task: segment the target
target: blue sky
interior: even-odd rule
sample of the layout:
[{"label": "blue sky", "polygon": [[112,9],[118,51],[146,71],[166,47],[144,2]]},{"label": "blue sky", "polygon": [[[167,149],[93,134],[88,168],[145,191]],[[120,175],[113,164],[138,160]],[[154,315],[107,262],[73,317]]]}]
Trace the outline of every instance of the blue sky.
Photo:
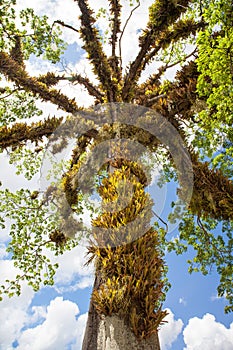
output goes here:
[{"label": "blue sky", "polygon": [[[1,326],[0,331],[0,350],[11,350],[15,348],[19,350],[81,350],[81,342],[86,320],[93,279],[93,267],[84,267],[85,260],[85,246],[82,245],[58,258],[60,265],[54,286],[44,288],[35,294],[28,286],[23,285],[22,294],[19,298],[5,299],[0,306],[1,310],[0,317]],[[161,328],[160,337],[162,350],[195,350],[204,349],[231,350],[233,346],[233,327],[232,316],[224,314],[225,298],[217,298],[216,289],[219,282],[219,277],[214,270],[206,277],[197,272],[190,275],[187,271],[188,267],[186,261],[194,255],[192,249],[182,256],[177,256],[173,253],[166,254],[165,258],[169,268],[168,277],[172,285],[163,307],[169,309],[168,323]],[[37,13],[47,13],[52,19],[60,19],[78,28],[78,17],[77,6],[73,0],[67,0],[65,5],[63,0],[39,0],[35,2],[19,0],[19,6],[34,6]],[[65,38],[70,45],[64,56],[64,60],[67,64],[67,72],[71,70],[93,79],[93,72],[84,57],[80,39],[71,32],[65,30]],[[146,22],[147,7],[152,1],[146,0],[135,14],[125,33],[125,38],[122,44],[122,52],[126,52],[123,61],[123,65],[134,57],[138,31],[138,22],[143,27]],[[14,167],[8,165],[7,157],[4,153],[0,156],[1,172],[1,179],[5,187],[9,187],[13,190],[27,185],[22,175],[14,175]],[[6,242],[9,238],[7,231],[2,233],[0,240],[0,280],[14,275],[14,268],[5,251]],[[85,91],[77,86],[71,87],[62,82],[60,88],[69,95],[77,97],[77,102],[83,105],[89,105],[90,101]],[[61,68],[49,66],[41,60],[33,61],[27,65],[29,72],[36,75],[45,72],[49,69],[58,72]],[[44,115],[61,115],[53,105],[38,104],[44,111]],[[91,4],[95,10],[106,5],[107,1],[101,0],[97,2],[92,0]],[[166,199],[171,200],[174,195],[174,188],[167,186]],[[31,188],[38,188],[38,175],[30,183]],[[152,65],[145,71],[145,77],[155,70],[156,64]],[[106,26],[106,20],[100,19],[99,25]],[[169,233],[170,237],[178,235],[176,230]],[[154,196],[155,191],[152,187],[150,191]],[[165,220],[167,211],[162,214]],[[124,12],[124,20],[128,14]]]}]

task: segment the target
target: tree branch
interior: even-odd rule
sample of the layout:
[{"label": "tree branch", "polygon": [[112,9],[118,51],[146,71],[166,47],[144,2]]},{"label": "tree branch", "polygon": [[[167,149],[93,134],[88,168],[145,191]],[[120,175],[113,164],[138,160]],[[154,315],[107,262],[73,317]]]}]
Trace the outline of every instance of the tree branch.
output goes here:
[{"label": "tree branch", "polygon": [[143,61],[149,50],[155,41],[156,37],[162,31],[166,30],[167,27],[176,21],[179,17],[186,9],[185,6],[192,0],[180,0],[180,3],[173,1],[162,0],[157,3],[151,6],[157,6],[153,11],[153,17],[148,23],[147,28],[144,32],[143,36],[141,36],[139,40],[141,48],[136,58],[132,63],[127,74],[124,79],[125,81],[122,93],[124,101],[130,101],[130,91],[133,87],[140,76],[143,68]]},{"label": "tree branch", "polygon": [[[151,107],[166,118],[177,128],[178,132],[182,133],[182,128],[179,128],[177,119],[190,120],[193,116],[192,106],[193,106],[197,98],[196,89],[196,85],[198,76],[197,67],[194,61],[190,61],[185,65],[183,66],[181,70],[176,73],[174,82],[170,83],[168,91],[164,94],[158,93],[161,89],[161,83],[159,79],[165,69],[171,67],[168,65],[162,66],[157,74],[153,76],[140,86],[136,92],[135,97],[136,103],[149,107]],[[145,92],[152,89],[152,94],[148,96]]]},{"label": "tree branch", "polygon": [[110,6],[110,12],[112,16],[112,31],[110,43],[112,47],[112,53],[110,61],[111,61],[112,65],[112,69],[114,72],[115,77],[119,80],[121,79],[121,70],[119,66],[119,60],[116,54],[116,51],[117,37],[120,32],[120,27],[121,23],[120,18],[121,10],[121,6],[119,0],[109,0]]},{"label": "tree branch", "polygon": [[[3,100],[8,97],[12,95],[16,92],[22,90],[22,89],[17,88],[13,90],[6,95],[2,97],[0,97],[0,100]],[[3,88],[0,88],[0,93],[5,93],[7,90]]]},{"label": "tree branch", "polygon": [[56,105],[60,108],[69,113],[74,113],[83,110],[79,107],[78,107],[75,101],[70,99],[65,95],[54,89],[48,89],[47,84],[42,83],[35,78],[29,76],[22,66],[21,66],[11,58],[8,54],[4,52],[0,52],[0,72],[4,74],[8,79],[14,82],[18,85],[24,88],[24,90],[32,92],[34,96],[39,95],[43,101],[48,101]]},{"label": "tree branch", "polygon": [[73,0],[77,2],[82,13],[80,17],[82,26],[80,30],[82,39],[84,40],[84,48],[89,55],[89,59],[94,67],[94,71],[101,83],[107,95],[108,101],[112,102],[116,100],[116,96],[117,87],[112,80],[112,72],[106,56],[99,38],[99,34],[97,30],[94,26],[95,20],[92,15],[92,12],[89,8],[86,0]]},{"label": "tree branch", "polygon": [[[162,33],[161,34],[154,48],[145,58],[142,65],[142,70],[144,70],[146,65],[147,65],[154,56],[162,49],[166,49],[172,42],[176,42],[180,39],[184,39],[189,37],[190,34],[195,34],[198,29],[203,28],[204,24],[203,22],[196,23],[192,20],[185,20],[187,21],[180,20],[180,21],[174,24],[173,28]],[[177,63],[173,65],[175,65],[181,62],[183,60],[181,60]],[[190,57],[191,56],[187,56],[186,58]]]},{"label": "tree branch", "polygon": [[12,127],[4,126],[0,128],[0,147],[2,150],[11,147],[16,147],[24,145],[28,141],[36,142],[42,140],[43,136],[49,137],[62,122],[63,118],[58,118],[52,117],[54,118],[49,118],[39,122],[29,125],[25,123],[15,123]]},{"label": "tree branch", "polygon": [[[153,93],[150,97],[145,103],[146,107],[150,107],[161,98],[165,98],[165,97],[171,100],[171,96],[172,94],[174,99],[173,104],[178,104],[180,103],[182,98],[185,100],[189,100],[190,95],[195,92],[196,84],[192,86],[192,92],[190,88],[190,87],[185,89],[185,86],[177,85],[177,83],[173,83],[170,90],[167,94],[161,94],[153,96]],[[169,64],[164,65],[159,68],[159,72],[151,77],[143,84],[144,88],[144,92],[146,87],[147,86],[151,86],[154,84],[158,83],[159,79],[164,72],[168,69],[173,67],[188,59],[189,58],[194,55],[197,50],[196,47],[192,52],[183,59],[180,60],[169,65]],[[193,76],[193,83],[195,78]],[[180,100],[177,100],[177,96],[178,98]]]},{"label": "tree branch", "polygon": [[79,74],[75,74],[70,77],[61,76],[57,76],[53,73],[48,72],[46,75],[42,75],[37,78],[38,81],[43,83],[47,85],[47,87],[49,87],[53,85],[55,85],[60,81],[65,80],[69,81],[73,83],[76,82],[85,86],[91,96],[93,96],[100,102],[98,103],[102,103],[103,101],[104,94],[101,93],[96,86],[93,85],[87,77],[83,77]]},{"label": "tree branch", "polygon": [[69,77],[62,77],[61,80],[67,80],[73,83],[77,82],[78,83],[84,85],[90,95],[96,98],[99,102],[99,103],[103,103],[103,100],[104,94],[99,91],[97,87],[93,85],[87,77],[83,77],[79,74],[74,74],[73,76]]},{"label": "tree branch", "polygon": [[52,29],[54,25],[54,24],[58,24],[62,26],[72,30],[78,33],[80,33],[80,31],[72,26],[67,24],[60,20],[57,20],[53,22]]},{"label": "tree branch", "polygon": [[148,104],[152,105],[156,102],[161,98],[165,98],[167,96],[164,92],[164,94],[161,94],[153,97],[149,99],[148,100],[147,106],[148,105],[150,105]]},{"label": "tree branch", "polygon": [[140,1],[138,1],[138,5],[134,8],[132,10],[130,13],[130,14],[125,23],[120,36],[119,41],[119,48],[120,64],[122,70],[122,53],[121,42],[126,28],[133,13],[136,9],[140,7]]},{"label": "tree branch", "polygon": [[232,181],[226,178],[220,170],[214,170],[209,168],[209,163],[207,162],[202,163],[197,160],[197,156],[192,156],[194,176],[194,186],[192,199],[190,205],[191,212],[199,216],[210,217],[220,220],[220,219],[227,220],[233,220],[233,185]]}]

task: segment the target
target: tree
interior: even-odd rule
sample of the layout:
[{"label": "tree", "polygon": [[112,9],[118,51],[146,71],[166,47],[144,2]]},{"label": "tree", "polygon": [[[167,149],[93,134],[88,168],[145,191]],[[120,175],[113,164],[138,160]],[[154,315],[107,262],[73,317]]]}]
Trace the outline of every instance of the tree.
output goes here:
[{"label": "tree", "polygon": [[[121,23],[121,1],[109,0],[107,12],[101,9],[99,15],[108,15],[110,31],[104,35],[111,49],[110,57],[104,51],[102,38],[96,22],[97,17],[87,0],[74,0],[80,12],[80,25],[78,29],[58,19],[51,25],[46,16],[39,18],[30,8],[20,12],[21,28],[16,27],[15,1],[3,0],[1,4],[1,33],[0,72],[5,79],[1,92],[1,111],[0,148],[10,153],[11,161],[18,163],[18,171],[25,170],[25,177],[29,179],[40,169],[43,150],[47,147],[47,154],[59,154],[75,136],[76,142],[70,161],[59,166],[55,175],[63,172],[59,183],[52,184],[42,192],[23,190],[13,193],[6,189],[1,191],[1,226],[4,227],[4,217],[13,219],[10,233],[12,237],[8,250],[22,272],[16,279],[1,287],[2,294],[20,294],[20,281],[24,279],[37,291],[42,284],[53,284],[53,277],[57,266],[53,266],[44,252],[46,248],[60,254],[78,244],[76,233],[83,232],[83,225],[74,218],[81,215],[89,194],[96,188],[103,200],[100,214],[92,220],[93,230],[89,232],[90,244],[89,249],[90,259],[95,261],[96,275],[83,349],[121,348],[159,349],[157,331],[166,314],[161,307],[167,290],[166,269],[163,259],[165,249],[181,254],[191,245],[197,253],[190,265],[190,271],[199,270],[206,275],[210,266],[215,265],[221,277],[218,293],[230,300],[226,312],[232,311],[232,226],[233,206],[232,163],[232,40],[233,42],[231,5],[219,0],[192,1],[184,0],[154,1],[149,8],[148,24],[139,37],[139,48],[135,58],[124,71],[122,63],[123,55],[121,43],[125,28]],[[166,230],[156,223],[150,228],[151,198],[144,192],[150,178],[143,164],[132,161],[127,147],[120,151],[122,138],[143,144],[143,150],[137,149],[139,159],[146,149],[163,163],[165,181],[179,180],[181,187],[179,193],[180,203],[187,201],[181,224],[179,240],[167,241]],[[79,34],[99,85],[94,85],[89,79],[78,74],[61,75],[50,72],[34,78],[27,73],[26,64],[32,54],[41,56],[53,63],[58,62],[65,47],[59,35],[65,27]],[[63,80],[82,85],[94,99],[94,105],[85,110],[74,100],[55,88]],[[37,100],[53,103],[67,114],[64,118],[52,117],[32,122],[28,119],[41,114],[36,105]],[[115,139],[108,160],[101,163],[96,174],[94,153],[96,146],[101,152],[101,143]],[[161,66],[143,82],[139,80],[146,67],[157,59]],[[173,80],[164,80],[164,74],[174,66],[179,67]],[[173,140],[172,133],[178,135],[172,149],[161,143],[162,137]],[[191,162],[194,181],[191,186],[185,171]],[[129,18],[140,5],[140,0],[129,4],[132,8]],[[129,194],[126,190],[129,181],[132,185],[132,201],[128,203]],[[179,215],[180,205],[174,204],[176,209],[171,216],[172,221]],[[182,149],[181,141],[187,151],[174,156],[173,150]],[[81,167],[91,175],[83,179],[80,175]],[[222,225],[222,235],[216,235],[213,229]],[[138,218],[136,229],[129,229],[130,223]],[[163,132],[155,134],[149,132],[154,126]],[[137,123],[127,121],[137,114]],[[123,120],[118,118],[117,112],[125,116]],[[118,204],[108,209],[112,201]],[[45,139],[51,137],[46,147]],[[187,200],[192,186],[192,196]],[[19,119],[27,119],[23,124]]]}]

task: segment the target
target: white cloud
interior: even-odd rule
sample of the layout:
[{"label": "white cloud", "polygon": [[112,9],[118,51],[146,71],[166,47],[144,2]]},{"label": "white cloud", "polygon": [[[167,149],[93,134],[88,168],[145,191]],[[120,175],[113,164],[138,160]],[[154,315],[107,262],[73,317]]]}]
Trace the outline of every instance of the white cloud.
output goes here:
[{"label": "white cloud", "polygon": [[176,340],[179,334],[181,333],[183,325],[183,321],[181,319],[175,320],[174,315],[170,309],[165,309],[169,312],[165,319],[168,322],[162,326],[159,332],[159,338],[160,342],[161,350],[166,350],[171,349],[171,347],[172,343]]},{"label": "white cloud", "polygon": [[23,174],[16,175],[17,168],[13,165],[15,164],[9,164],[9,157],[6,152],[4,152],[0,155],[1,171],[1,179],[2,185],[1,189],[3,189],[7,188],[11,191],[15,191],[22,188],[35,189],[38,185],[36,176],[32,178],[33,179],[29,181],[24,178]]},{"label": "white cloud", "polygon": [[70,251],[66,251],[64,254],[57,257],[49,250],[47,254],[53,263],[57,262],[60,265],[55,276],[55,287],[58,292],[70,291],[74,291],[78,289],[82,289],[87,287],[91,287],[93,283],[94,277],[93,273],[94,273],[93,265],[84,266],[88,258],[86,256],[87,251],[85,246],[81,243]]},{"label": "white cloud", "polygon": [[29,309],[29,313],[27,321],[27,326],[32,325],[32,324],[40,322],[44,319],[46,319],[46,307],[44,306],[32,306],[30,310]]},{"label": "white cloud", "polygon": [[184,297],[180,297],[179,299],[179,303],[185,306],[187,305],[187,302]]},{"label": "white cloud", "polygon": [[[25,326],[27,322],[27,311],[30,304],[34,295],[33,290],[24,283],[22,283],[22,289],[20,297],[15,296],[11,298],[6,297],[5,296],[1,302],[0,323],[1,324],[0,331],[0,341],[1,349],[11,349],[11,345],[14,340],[19,336],[21,328]],[[0,269],[1,273],[0,278],[0,285],[4,282],[6,278],[13,280],[18,271],[14,266],[12,261],[4,260],[0,262]]]},{"label": "white cloud", "polygon": [[[63,300],[63,297],[58,297],[51,301],[47,308],[42,305],[30,307],[35,294],[31,288],[24,282],[22,285],[21,295],[19,297],[15,296],[11,298],[5,297],[1,302],[0,325],[0,349],[13,350],[12,343],[17,341],[19,345],[16,349],[21,350],[26,350],[30,349],[37,350],[64,350],[68,344],[73,343],[73,350],[80,350],[87,317],[87,314],[81,315],[77,318],[79,311],[78,305],[68,300]],[[14,266],[12,261],[6,260],[0,260],[0,284],[2,284],[6,278],[12,280],[19,271]],[[84,277],[80,279],[79,285],[75,288],[84,288],[92,283],[92,278],[85,276],[85,271],[81,271]],[[81,268],[78,263],[73,260],[70,264],[76,264],[76,271]]]},{"label": "white cloud", "polygon": [[85,313],[85,314],[80,315],[77,321],[77,333],[76,342],[71,346],[71,350],[81,350],[82,346],[83,339],[86,325],[88,314],[89,313]]},{"label": "white cloud", "polygon": [[68,344],[77,340],[77,336],[80,332],[79,327],[80,321],[75,318],[79,312],[78,305],[68,300],[63,300],[63,297],[58,297],[50,302],[50,304],[47,308],[46,318],[43,323],[33,328],[26,329],[21,335],[18,339],[19,347],[16,349],[21,350],[32,350],[30,349],[39,350],[64,350]]},{"label": "white cloud", "polygon": [[210,301],[215,301],[221,299],[221,297],[220,297],[216,294],[214,295],[212,295],[210,299],[212,300]]},{"label": "white cloud", "polygon": [[[49,18],[49,22],[51,23],[56,20],[60,20],[70,25],[77,27],[79,27],[79,22],[78,17],[80,13],[78,5],[72,0],[67,0],[64,7],[64,1],[60,0],[52,1],[54,0],[39,0],[35,1],[27,0],[18,0],[17,3],[17,7],[19,10],[27,8],[33,8],[37,15],[47,15]],[[66,42],[70,44],[76,41],[81,42],[79,35],[71,30],[64,28],[63,33],[63,38]]]},{"label": "white cloud", "polygon": [[[1,243],[0,244],[0,259],[6,258],[5,257],[9,254],[6,252],[6,248],[5,244]],[[4,241],[2,238],[1,236],[1,240]]]},{"label": "white cloud", "polygon": [[13,261],[9,260],[0,260],[0,272],[1,270],[0,279],[0,283],[2,283],[6,280],[4,279],[10,279],[8,280],[14,279],[19,271],[20,270],[13,266],[15,265],[14,264]]},{"label": "white cloud", "polygon": [[74,285],[68,287],[69,290],[72,291],[76,291],[78,289],[84,289],[89,287],[89,288],[93,285],[93,281],[94,281],[93,275],[89,276],[85,276],[80,279],[79,282],[78,282]]},{"label": "white cloud", "polygon": [[212,301],[218,301],[222,300],[226,298],[226,294],[225,292],[223,296],[218,296],[218,294],[212,295],[210,299]]},{"label": "white cloud", "polygon": [[203,316],[202,320],[201,318],[195,317],[190,319],[188,324],[183,331],[184,339],[186,346],[184,350],[198,350],[202,349],[209,350],[231,350],[233,347],[233,324],[232,322],[230,328],[227,328],[222,324],[216,321],[214,316],[208,313]]}]

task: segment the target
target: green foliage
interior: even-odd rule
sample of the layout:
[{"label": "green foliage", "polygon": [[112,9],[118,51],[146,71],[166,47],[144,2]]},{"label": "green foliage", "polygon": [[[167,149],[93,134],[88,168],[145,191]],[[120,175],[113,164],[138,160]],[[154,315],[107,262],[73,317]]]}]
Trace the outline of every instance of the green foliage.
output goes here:
[{"label": "green foliage", "polygon": [[43,55],[43,58],[55,63],[59,61],[61,54],[63,54],[65,47],[66,47],[63,42],[60,38],[61,34],[61,31],[59,27],[53,28],[48,22],[48,17],[45,15],[41,17],[37,16],[32,9],[27,9],[21,11],[20,15],[22,26],[27,26],[29,22],[32,32],[33,30],[33,35],[27,36],[23,39],[23,43],[24,49],[27,52],[28,58],[30,54],[34,54],[37,56]]},{"label": "green foliage", "polygon": [[233,178],[233,170],[232,166],[233,162],[233,142],[228,140],[225,140],[223,143],[221,150],[221,152],[218,152],[217,155],[214,155],[212,162],[214,168],[222,169],[221,170],[225,176],[232,178]]},{"label": "green foliage", "polygon": [[[233,272],[233,259],[232,255],[233,245],[233,239],[232,234],[233,222],[224,221],[220,224],[218,220],[210,219],[201,219],[188,212],[183,218],[183,219],[179,226],[179,236],[169,241],[166,238],[162,230],[162,241],[168,252],[174,251],[179,255],[187,252],[192,247],[194,253],[194,257],[187,261],[189,265],[189,272],[200,272],[205,275],[210,273],[213,269],[217,271],[220,276],[220,283],[218,287],[218,295],[221,297],[225,297],[229,304],[225,308],[226,313],[231,312],[232,308],[233,282],[232,280]],[[221,230],[225,235],[218,234]]]},{"label": "green foliage", "polygon": [[138,0],[129,0],[129,6],[132,7],[138,4],[139,4],[140,1]]},{"label": "green foliage", "polygon": [[197,86],[197,91],[200,97],[206,103],[205,108],[197,115],[198,127],[195,133],[195,138],[193,142],[194,147],[200,150],[203,157],[208,157],[210,162],[210,167],[221,169],[226,176],[232,179],[232,161],[233,163],[232,151],[233,129],[232,130],[233,118],[233,29],[232,3],[221,0],[215,0],[213,1],[204,1],[202,10],[203,12],[203,17],[207,23],[205,30],[201,31],[198,36],[197,41],[199,54],[197,60],[199,74]]},{"label": "green foliage", "polygon": [[96,19],[101,18],[107,18],[108,15],[107,10],[106,8],[101,7],[98,11],[96,15]]},{"label": "green foliage", "polygon": [[[59,61],[61,54],[63,53],[66,46],[60,37],[61,35],[61,30],[57,27],[52,26],[48,21],[48,17],[45,15],[41,17],[35,14],[33,9],[24,9],[17,13],[14,7],[16,5],[16,1],[3,0],[1,3],[0,18],[1,16],[0,31],[0,49],[8,51],[14,47],[16,37],[21,37],[22,50],[24,59],[28,59],[31,54],[35,54],[37,56],[43,56],[43,58],[55,63]],[[19,27],[15,24],[20,21]]]},{"label": "green foliage", "polygon": [[200,118],[204,123],[206,128],[217,127],[222,124],[231,126],[233,122],[233,106],[232,102],[233,98],[232,81],[233,72],[232,69],[233,43],[233,28],[232,30],[233,19],[231,3],[221,0],[216,0],[208,3],[208,6],[204,10],[203,16],[208,24],[205,30],[200,32],[197,40],[199,55],[197,60],[199,75],[197,89],[200,96],[206,99],[208,109],[204,111],[200,114]]},{"label": "green foliage", "polygon": [[27,119],[31,118],[35,116],[42,116],[42,111],[37,108],[35,98],[29,93],[22,91],[15,90],[15,92],[12,88],[6,87],[3,92],[0,96],[0,126],[7,125],[10,123],[20,119]]},{"label": "green foliage", "polygon": [[215,124],[222,123],[231,126],[233,122],[233,109],[232,102],[233,98],[232,81],[233,72],[232,69],[233,41],[233,29],[231,28],[226,29],[222,27],[221,32],[212,33],[209,28],[199,34],[198,40],[199,52],[198,63],[199,71],[201,72],[197,86],[200,97],[207,97],[207,105],[209,110],[202,112],[201,117],[204,121],[206,125],[211,124],[210,119],[211,114],[211,120],[214,120]]},{"label": "green foliage", "polygon": [[0,192],[1,204],[2,222],[6,219],[11,219],[12,221],[10,228],[10,232],[11,240],[6,251],[11,254],[15,267],[18,267],[23,273],[16,276],[16,282],[14,283],[8,280],[6,282],[10,285],[7,287],[1,287],[1,293],[20,293],[20,281],[27,280],[34,290],[38,290],[42,282],[42,275],[46,273],[46,277],[43,282],[45,284],[53,284],[53,278],[57,265],[53,266],[43,250],[43,246],[49,246],[48,239],[48,233],[55,229],[55,223],[48,214],[46,210],[41,208],[41,200],[34,198],[32,200],[32,193],[28,190],[21,189],[13,193],[7,189]]},{"label": "green foliage", "polygon": [[17,170],[16,173],[17,175],[21,174],[25,175],[24,176],[27,180],[31,180],[34,175],[39,172],[42,160],[42,154],[39,150],[38,152],[37,149],[41,150],[43,148],[38,148],[32,147],[34,148],[30,149],[26,146],[20,148],[16,148],[15,150],[10,153],[10,157],[9,164],[13,164],[15,165]]},{"label": "green foliage", "polygon": [[26,189],[21,189],[13,193],[6,189],[0,191],[0,210],[1,214],[0,221],[0,227],[3,229],[10,224],[10,231],[9,229],[10,240],[8,244],[7,251],[14,262],[14,266],[19,269],[20,272],[14,281],[6,280],[4,285],[0,286],[0,299],[5,294],[11,296],[20,294],[21,286],[21,282],[25,280],[36,292],[43,285],[53,285],[55,273],[58,267],[58,264],[50,261],[46,252],[49,250],[53,251],[55,255],[61,254],[66,250],[70,250],[78,244],[78,240],[67,240],[64,245],[55,244],[53,237],[53,233],[59,229],[58,224],[58,219],[56,215],[51,213],[41,197],[38,191],[30,191]]}]

